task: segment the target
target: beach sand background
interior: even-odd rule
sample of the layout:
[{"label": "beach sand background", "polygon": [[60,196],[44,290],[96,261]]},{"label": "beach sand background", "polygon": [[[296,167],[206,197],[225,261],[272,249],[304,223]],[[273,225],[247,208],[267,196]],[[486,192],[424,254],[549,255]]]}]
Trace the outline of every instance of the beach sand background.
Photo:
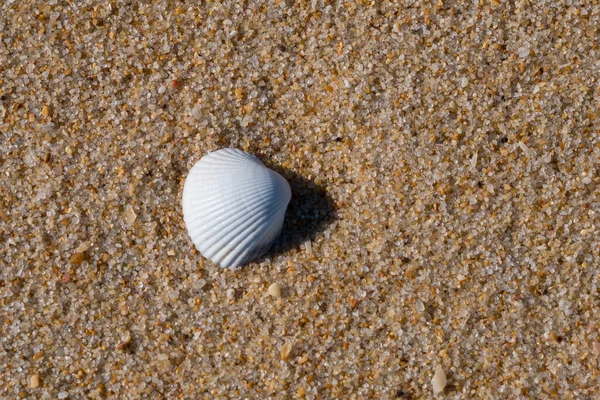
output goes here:
[{"label": "beach sand background", "polygon": [[[0,397],[7,399],[202,399],[240,398],[375,399],[591,399],[600,397],[598,269],[600,258],[599,23],[598,1],[234,1],[3,1],[0,6]],[[183,223],[180,201],[185,174],[202,155],[223,147],[239,147],[256,155],[289,179],[294,193],[280,243],[267,257],[238,271],[223,270],[204,259],[193,247]],[[440,367],[448,380],[442,393],[435,395],[430,381]],[[281,299],[267,293],[273,282],[282,285]]]}]

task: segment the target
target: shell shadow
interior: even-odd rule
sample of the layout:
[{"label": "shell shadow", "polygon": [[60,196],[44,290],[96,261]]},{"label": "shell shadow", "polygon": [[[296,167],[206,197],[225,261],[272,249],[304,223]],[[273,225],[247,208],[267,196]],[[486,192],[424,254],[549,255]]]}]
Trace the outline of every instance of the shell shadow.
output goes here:
[{"label": "shell shadow", "polygon": [[259,262],[267,258],[272,258],[295,249],[299,250],[301,245],[309,237],[312,241],[316,235],[322,231],[337,218],[335,210],[334,202],[323,186],[318,185],[294,172],[265,162],[266,166],[283,176],[289,182],[292,192],[292,197],[286,211],[283,227],[279,236],[269,251],[255,261]]}]

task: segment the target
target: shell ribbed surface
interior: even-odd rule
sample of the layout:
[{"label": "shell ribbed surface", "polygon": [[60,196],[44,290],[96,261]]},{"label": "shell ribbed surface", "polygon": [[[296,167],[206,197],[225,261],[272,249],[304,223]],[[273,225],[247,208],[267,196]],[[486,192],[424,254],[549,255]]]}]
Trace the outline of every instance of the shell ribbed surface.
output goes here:
[{"label": "shell ribbed surface", "polygon": [[263,255],[270,247],[281,231],[287,206],[291,198],[291,188],[282,176],[266,167],[259,159],[241,150],[235,149],[221,149],[205,156],[192,167],[186,179],[183,192],[182,203],[184,219],[190,238],[202,255],[225,268],[237,268]]}]

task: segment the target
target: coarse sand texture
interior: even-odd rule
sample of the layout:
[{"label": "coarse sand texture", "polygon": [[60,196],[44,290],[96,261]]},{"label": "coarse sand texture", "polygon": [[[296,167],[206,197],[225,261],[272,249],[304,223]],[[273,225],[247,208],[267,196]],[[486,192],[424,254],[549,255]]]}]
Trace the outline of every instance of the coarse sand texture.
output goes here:
[{"label": "coarse sand texture", "polygon": [[[2,0],[0,4],[0,399],[587,399],[600,399],[600,110],[600,5],[598,1],[486,0],[471,1],[257,0],[234,1],[144,0]],[[238,148],[251,154],[288,181],[292,193],[279,239],[269,252],[238,270],[225,269],[203,257],[188,236],[181,205],[186,176],[200,157],[222,148]]]}]

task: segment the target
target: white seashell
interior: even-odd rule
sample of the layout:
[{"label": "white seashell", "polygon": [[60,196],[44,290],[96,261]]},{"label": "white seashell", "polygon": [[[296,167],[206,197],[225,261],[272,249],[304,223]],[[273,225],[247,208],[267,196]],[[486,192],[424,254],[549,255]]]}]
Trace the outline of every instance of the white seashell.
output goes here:
[{"label": "white seashell", "polygon": [[291,198],[291,189],[287,181],[281,175],[269,169],[257,158],[241,150],[235,149],[221,149],[205,156],[193,166],[186,179],[183,192],[182,205],[185,224],[192,242],[204,257],[227,268],[235,268],[262,256],[270,247],[281,231],[287,206]]}]

